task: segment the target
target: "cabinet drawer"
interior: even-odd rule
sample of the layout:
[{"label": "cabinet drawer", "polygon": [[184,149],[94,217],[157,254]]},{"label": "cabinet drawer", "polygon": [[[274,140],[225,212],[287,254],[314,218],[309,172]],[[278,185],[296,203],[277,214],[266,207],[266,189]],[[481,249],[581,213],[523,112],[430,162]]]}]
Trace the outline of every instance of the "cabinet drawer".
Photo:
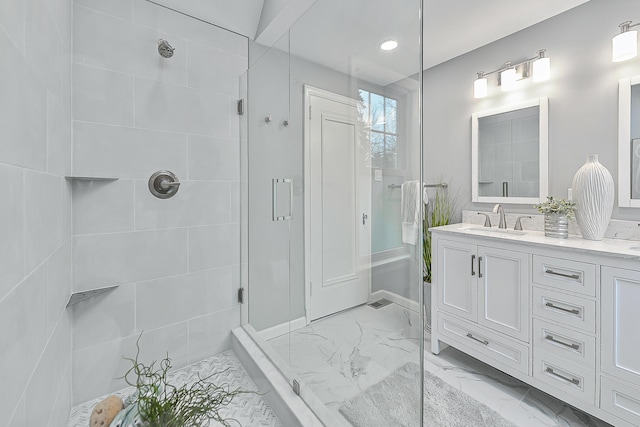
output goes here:
[{"label": "cabinet drawer", "polygon": [[595,370],[592,368],[587,368],[567,361],[554,354],[548,353],[542,350],[538,350],[534,348],[533,356],[534,362],[533,377],[557,389],[573,395],[591,404],[595,404]]},{"label": "cabinet drawer", "polygon": [[534,352],[540,350],[557,356],[569,362],[588,368],[595,369],[596,341],[594,337],[578,332],[564,328],[560,326],[537,319],[533,319],[533,344]]},{"label": "cabinet drawer", "polygon": [[624,384],[618,382],[602,375],[600,389],[600,407],[601,409],[629,422],[633,425],[640,425],[640,389]]},{"label": "cabinet drawer", "polygon": [[593,264],[556,258],[534,255],[533,258],[533,282],[539,284],[595,297],[596,292],[595,288],[596,278],[596,266]]},{"label": "cabinet drawer", "polygon": [[438,317],[438,330],[440,335],[456,342],[463,346],[486,356],[504,365],[522,372],[529,375],[529,348],[526,346],[499,335],[495,333],[484,329],[472,323],[454,317],[441,312]]},{"label": "cabinet drawer", "polygon": [[595,326],[596,312],[595,301],[550,290],[537,287],[533,287],[533,315],[545,320],[549,320],[561,323],[561,324],[578,328],[588,332],[595,333]]}]

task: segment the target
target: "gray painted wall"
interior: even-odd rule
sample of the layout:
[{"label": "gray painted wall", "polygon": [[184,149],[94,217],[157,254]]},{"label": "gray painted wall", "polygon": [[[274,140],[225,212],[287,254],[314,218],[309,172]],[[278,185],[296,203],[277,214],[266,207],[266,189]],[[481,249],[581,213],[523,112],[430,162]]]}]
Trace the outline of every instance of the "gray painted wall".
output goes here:
[{"label": "gray painted wall", "polygon": [[[549,97],[549,163],[550,195],[565,198],[575,173],[584,163],[589,153],[599,154],[600,162],[607,167],[617,181],[617,132],[618,82],[621,78],[640,74],[640,59],[619,63],[611,63],[611,39],[618,31],[618,24],[624,21],[640,19],[640,3],[636,0],[591,0],[590,2],[524,30],[427,70],[424,75],[424,110],[425,150],[423,159],[426,177],[442,174],[453,179],[452,190],[460,189],[464,197],[466,208],[488,210],[490,205],[471,202],[471,113],[540,97]],[[496,69],[507,61],[515,62],[535,55],[537,50],[547,48],[547,56],[551,58],[552,79],[542,83],[523,82],[522,89],[503,94],[490,79],[489,95],[480,101],[473,98],[473,82],[478,71]],[[638,210],[616,207],[612,216],[617,219],[638,219]],[[508,205],[507,211],[534,212],[529,205]]]}]

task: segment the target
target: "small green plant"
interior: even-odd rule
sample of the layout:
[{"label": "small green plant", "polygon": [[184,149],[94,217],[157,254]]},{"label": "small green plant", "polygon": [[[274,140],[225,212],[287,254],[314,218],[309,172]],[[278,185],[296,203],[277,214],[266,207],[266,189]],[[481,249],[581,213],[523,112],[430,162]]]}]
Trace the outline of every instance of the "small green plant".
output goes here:
[{"label": "small green plant", "polygon": [[147,366],[139,361],[140,347],[138,338],[136,355],[134,359],[124,358],[132,363],[132,366],[123,377],[129,385],[136,388],[133,401],[129,405],[137,405],[139,417],[150,427],[198,427],[208,425],[211,419],[226,427],[231,427],[230,421],[240,424],[237,420],[223,418],[219,412],[222,407],[229,405],[235,396],[245,393],[256,393],[238,389],[232,390],[228,384],[216,385],[209,381],[216,373],[203,378],[198,375],[198,379],[195,383],[177,387],[171,384],[168,379],[168,373],[171,368],[171,361],[168,356],[162,360],[156,369],[156,361]]},{"label": "small green plant", "polygon": [[[437,187],[434,198],[427,203],[425,215],[423,221],[423,281],[427,282],[431,282],[431,273],[432,269],[431,262],[432,256],[431,252],[432,242],[432,237],[429,228],[447,225],[451,223],[455,210],[459,196],[458,194],[450,194],[448,187]],[[438,182],[444,182],[442,179]]]},{"label": "small green plant", "polygon": [[562,199],[556,199],[552,196],[547,196],[547,200],[545,202],[534,205],[538,212],[546,214],[556,214],[565,215],[569,219],[574,219],[575,215],[575,202]]}]

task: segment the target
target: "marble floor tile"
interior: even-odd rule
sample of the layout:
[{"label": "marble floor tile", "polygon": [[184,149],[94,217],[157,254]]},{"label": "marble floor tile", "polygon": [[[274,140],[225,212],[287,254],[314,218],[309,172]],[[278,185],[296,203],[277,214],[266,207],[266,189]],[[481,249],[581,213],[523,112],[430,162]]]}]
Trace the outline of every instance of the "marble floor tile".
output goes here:
[{"label": "marble floor tile", "polygon": [[[378,309],[363,305],[311,323],[309,326],[270,340],[269,344],[290,363],[290,367],[297,377],[306,384],[329,409],[336,411],[346,402],[408,362],[419,363],[420,354],[419,341],[419,315],[396,304],[391,304]],[[429,334],[425,333],[424,368],[489,407],[520,427],[604,427],[608,425],[510,376],[451,347],[446,348],[438,355],[430,354]]]}]

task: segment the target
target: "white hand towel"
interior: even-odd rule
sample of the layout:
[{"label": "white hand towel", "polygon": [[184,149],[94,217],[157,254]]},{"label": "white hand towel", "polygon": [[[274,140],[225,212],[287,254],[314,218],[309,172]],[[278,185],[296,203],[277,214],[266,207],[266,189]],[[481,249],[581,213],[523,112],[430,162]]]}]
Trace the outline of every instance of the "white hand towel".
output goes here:
[{"label": "white hand towel", "polygon": [[402,241],[407,244],[416,245],[418,241],[420,228],[420,205],[422,201],[422,194],[423,186],[420,181],[409,181],[402,184],[401,193],[401,209],[402,231]]}]

